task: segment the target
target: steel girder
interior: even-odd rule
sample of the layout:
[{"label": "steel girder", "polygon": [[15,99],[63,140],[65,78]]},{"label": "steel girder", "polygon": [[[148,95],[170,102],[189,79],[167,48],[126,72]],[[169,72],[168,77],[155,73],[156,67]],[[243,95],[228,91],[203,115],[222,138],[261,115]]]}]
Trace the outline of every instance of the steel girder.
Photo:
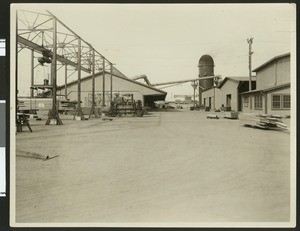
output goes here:
[{"label": "steel girder", "polygon": [[[107,59],[92,47],[93,46],[84,40],[50,12],[46,14],[24,10],[17,10],[17,21],[16,30],[18,47],[17,54],[23,49],[28,48],[43,54],[43,58],[45,54],[52,62],[52,75],[53,101],[52,116],[53,118],[57,117],[57,122],[60,123],[56,106],[55,104],[56,100],[56,74],[57,70],[56,66],[58,62],[64,65],[72,66],[78,73],[78,84],[80,85],[81,74],[79,72],[83,71],[89,73],[96,70],[103,72],[103,83],[105,78],[104,74],[105,72],[105,68],[112,65]],[[92,89],[94,95],[95,82],[93,81]],[[78,100],[80,103],[80,91],[78,94]],[[95,102],[92,103],[94,106]]]}]

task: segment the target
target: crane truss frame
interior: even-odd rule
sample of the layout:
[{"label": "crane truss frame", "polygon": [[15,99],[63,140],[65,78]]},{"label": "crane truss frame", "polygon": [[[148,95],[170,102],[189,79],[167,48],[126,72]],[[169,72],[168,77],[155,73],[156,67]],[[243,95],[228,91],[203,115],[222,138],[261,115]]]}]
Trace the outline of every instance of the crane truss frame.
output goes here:
[{"label": "crane truss frame", "polygon": [[[95,109],[95,71],[102,72],[103,74],[103,107],[105,100],[105,68],[109,67],[111,74],[111,92],[112,90],[112,63],[96,50],[94,48],[91,44],[87,42],[72,30],[55,16],[51,12],[47,11],[47,14],[25,10],[19,10],[18,9],[16,19],[17,50],[16,53],[16,64],[19,51],[20,52],[25,48],[31,49],[32,53],[37,52],[43,55],[46,55],[51,61],[51,83],[53,103],[52,108],[49,112],[48,119],[46,125],[50,124],[51,120],[55,120],[54,124],[62,125],[63,124],[58,114],[58,110],[56,101],[57,69],[58,62],[59,63],[66,66],[65,71],[65,86],[67,86],[67,66],[71,67],[75,70],[72,74],[77,70],[78,76],[78,94],[77,99],[78,103],[77,108],[77,112],[73,115],[83,117],[81,106],[81,71],[88,73],[92,73],[92,105],[90,115],[98,116]],[[34,81],[32,76],[31,86],[34,87]]]}]

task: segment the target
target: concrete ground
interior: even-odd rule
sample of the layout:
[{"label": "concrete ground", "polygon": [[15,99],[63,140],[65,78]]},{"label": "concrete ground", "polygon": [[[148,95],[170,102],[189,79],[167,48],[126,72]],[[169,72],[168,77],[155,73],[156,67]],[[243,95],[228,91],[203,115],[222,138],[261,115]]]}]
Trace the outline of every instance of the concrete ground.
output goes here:
[{"label": "concrete ground", "polygon": [[241,120],[215,119],[206,119],[208,112],[183,110],[171,112],[155,112],[151,115],[140,117],[130,117],[116,118],[109,123],[95,118],[84,121],[73,121],[70,116],[62,116],[63,126],[44,126],[45,121],[31,121],[33,133],[26,132],[18,133],[16,145],[17,155],[27,152],[59,157],[45,161],[40,159],[16,157],[16,222],[48,223],[53,222],[180,222],[280,222],[289,221],[290,197],[290,159],[289,144],[290,136],[288,132],[260,130],[241,126]]}]

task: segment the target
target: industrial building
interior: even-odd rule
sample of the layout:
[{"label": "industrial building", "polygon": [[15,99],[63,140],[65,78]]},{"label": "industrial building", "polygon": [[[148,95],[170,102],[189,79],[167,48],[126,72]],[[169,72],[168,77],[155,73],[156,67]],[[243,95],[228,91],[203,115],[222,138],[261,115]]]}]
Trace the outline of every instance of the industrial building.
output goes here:
[{"label": "industrial building", "polygon": [[[284,116],[290,115],[290,59],[290,53],[276,56],[253,70],[256,74],[256,76],[252,78],[252,90],[249,92],[249,77],[225,77],[217,87],[214,83],[211,83],[200,90],[201,96],[200,95],[202,105],[207,108],[215,110],[222,109],[226,111],[241,111],[246,113],[267,114],[274,114]],[[209,58],[210,67],[213,67],[213,60]],[[206,73],[199,69],[199,76]],[[213,74],[213,68],[211,71]]]},{"label": "industrial building", "polygon": [[[226,111],[242,111],[242,105],[241,94],[249,90],[249,77],[225,77],[218,87],[213,87],[202,92],[202,105],[207,108],[215,110],[219,110],[222,109]],[[255,86],[255,80],[252,80],[252,86],[256,87]]]},{"label": "industrial building", "polygon": [[284,116],[290,115],[291,104],[290,89],[290,53],[286,53],[275,57],[266,62],[253,70],[253,72],[256,72],[256,89],[242,93],[242,111],[248,113],[248,112],[260,114],[274,114]]},{"label": "industrial building", "polygon": [[[113,97],[116,95],[132,94],[135,101],[141,100],[143,106],[154,107],[154,101],[165,100],[167,92],[158,89],[148,85],[128,78],[124,75],[118,71],[114,70],[111,76],[110,72],[105,72],[105,100],[104,105],[109,106],[111,101],[110,96],[110,86],[111,82],[110,78],[112,77],[112,81]],[[90,107],[92,104],[92,74],[81,79],[81,87],[82,107]],[[66,85],[59,86],[57,89],[59,95],[66,95],[68,99],[73,100],[77,100],[77,90],[78,80],[67,83]],[[95,74],[95,104],[100,107],[102,104],[103,95],[102,97],[103,87],[103,72],[99,72]]]},{"label": "industrial building", "polygon": [[205,108],[214,109],[212,110],[217,110],[221,109],[222,105],[222,94],[221,90],[217,87],[214,87],[203,91],[202,94],[202,104]]},{"label": "industrial building", "polygon": [[[232,111],[230,110],[237,111],[241,111],[241,106],[242,102],[241,98],[241,94],[249,90],[249,77],[225,77],[225,78],[218,87],[221,91],[222,92],[221,97],[222,106],[225,107],[226,112],[227,111]],[[255,86],[255,81],[252,80],[252,86],[256,87]]]},{"label": "industrial building", "polygon": [[[165,100],[167,92],[158,89],[151,85],[146,76],[142,75],[147,83],[142,83],[138,82],[136,77],[131,80],[114,67],[112,63],[95,49],[91,44],[83,39],[57,18],[50,11],[45,14],[34,12],[20,11],[22,12],[17,19],[18,24],[16,40],[18,44],[19,51],[25,48],[31,49],[31,56],[30,97],[22,97],[17,95],[18,101],[16,108],[16,112],[25,113],[36,113],[42,116],[47,116],[46,125],[53,124],[61,125],[63,124],[58,115],[62,112],[67,112],[72,111],[77,120],[84,119],[84,114],[94,115],[98,117],[99,109],[109,111],[114,114],[123,112],[126,114],[130,111],[135,113],[138,111],[143,111],[142,107],[155,107],[154,101]],[[48,66],[49,63],[51,70],[51,78],[45,79],[43,84],[37,84],[35,73],[34,69],[39,66]],[[47,35],[50,39],[46,40],[44,36],[40,37],[39,30],[43,31],[47,28]],[[71,81],[67,79],[76,72],[77,74],[76,80]],[[30,26],[24,23],[29,17],[34,24]],[[63,85],[58,86],[58,79],[65,80]],[[22,123],[23,114],[21,118],[17,120],[18,125]],[[20,76],[16,71],[16,79],[20,82]],[[18,62],[18,52],[16,58],[16,66]],[[36,30],[29,29],[35,26]],[[61,68],[62,72],[58,72]],[[139,113],[140,116],[144,113]]]}]

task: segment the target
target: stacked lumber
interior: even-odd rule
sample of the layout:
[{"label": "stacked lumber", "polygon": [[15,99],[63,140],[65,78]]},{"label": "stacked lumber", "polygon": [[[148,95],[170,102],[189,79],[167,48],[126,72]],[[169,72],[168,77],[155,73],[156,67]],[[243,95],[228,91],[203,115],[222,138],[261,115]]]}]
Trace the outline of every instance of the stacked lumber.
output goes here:
[{"label": "stacked lumber", "polygon": [[257,128],[264,129],[271,129],[275,130],[280,129],[287,129],[287,125],[284,124],[282,120],[283,117],[275,115],[273,115],[259,114],[258,116],[257,114],[258,120],[253,120],[255,121],[245,123],[244,126]]}]

